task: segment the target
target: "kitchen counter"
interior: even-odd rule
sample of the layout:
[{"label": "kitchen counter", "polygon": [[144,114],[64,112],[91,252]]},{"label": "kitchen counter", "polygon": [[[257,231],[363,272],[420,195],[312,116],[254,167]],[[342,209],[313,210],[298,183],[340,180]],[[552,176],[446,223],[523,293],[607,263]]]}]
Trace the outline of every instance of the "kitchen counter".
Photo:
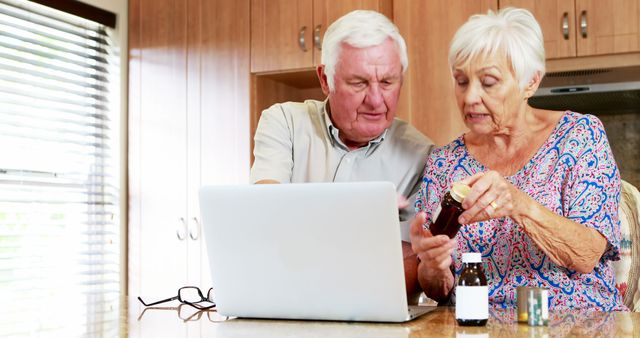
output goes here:
[{"label": "kitchen counter", "polygon": [[484,327],[462,327],[456,325],[454,308],[441,307],[411,322],[399,324],[331,322],[282,320],[230,319],[219,315],[214,311],[198,311],[186,305],[172,304],[166,307],[146,308],[136,301],[130,305],[127,320],[122,327],[125,334],[130,337],[320,337],[432,337],[436,336],[453,337],[545,337],[585,336],[619,337],[633,336],[633,332],[640,332],[640,313],[612,313],[573,311],[564,312],[550,311],[550,322],[548,326],[536,327],[515,322],[515,311],[501,310],[492,310],[488,324]]}]

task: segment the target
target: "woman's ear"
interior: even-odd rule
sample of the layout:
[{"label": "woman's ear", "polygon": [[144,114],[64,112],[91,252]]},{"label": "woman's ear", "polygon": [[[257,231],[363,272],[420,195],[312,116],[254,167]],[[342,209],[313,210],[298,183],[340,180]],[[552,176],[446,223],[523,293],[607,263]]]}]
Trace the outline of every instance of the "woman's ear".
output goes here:
[{"label": "woman's ear", "polygon": [[534,95],[538,88],[542,79],[541,73],[540,72],[536,72],[531,79],[524,89],[524,94],[525,100],[529,98]]}]

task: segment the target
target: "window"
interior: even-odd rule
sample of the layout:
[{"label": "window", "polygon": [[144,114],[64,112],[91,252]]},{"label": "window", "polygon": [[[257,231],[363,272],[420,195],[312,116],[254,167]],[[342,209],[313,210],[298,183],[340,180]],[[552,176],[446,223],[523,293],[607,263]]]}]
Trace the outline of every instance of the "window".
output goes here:
[{"label": "window", "polygon": [[117,336],[120,328],[120,259],[121,255],[119,201],[120,196],[119,119],[119,60],[110,42],[109,29],[97,23],[24,0],[0,0],[0,300],[0,336],[77,336],[82,335]]}]

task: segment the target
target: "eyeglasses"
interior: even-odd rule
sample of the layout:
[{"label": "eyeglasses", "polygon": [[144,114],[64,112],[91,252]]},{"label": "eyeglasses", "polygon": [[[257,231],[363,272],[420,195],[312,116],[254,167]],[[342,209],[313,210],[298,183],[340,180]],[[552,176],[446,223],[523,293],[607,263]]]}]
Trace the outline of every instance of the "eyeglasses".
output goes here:
[{"label": "eyeglasses", "polygon": [[[154,302],[148,304],[141,299],[141,297],[137,297],[138,299],[143,305],[148,307],[167,302],[177,300],[182,303],[196,308],[200,310],[205,310],[214,308],[217,306],[213,300],[213,288],[209,288],[206,298],[198,287],[192,286],[187,286],[185,287],[181,287],[178,291],[178,295],[173,297],[158,301]],[[199,304],[203,302],[211,303],[211,305],[205,305]]]}]

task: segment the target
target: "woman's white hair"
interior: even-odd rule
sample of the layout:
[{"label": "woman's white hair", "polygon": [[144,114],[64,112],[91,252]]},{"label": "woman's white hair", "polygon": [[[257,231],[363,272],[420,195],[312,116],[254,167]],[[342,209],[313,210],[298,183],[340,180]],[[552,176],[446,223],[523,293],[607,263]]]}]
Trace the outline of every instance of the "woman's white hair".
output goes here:
[{"label": "woman's white hair", "polygon": [[408,61],[406,44],[398,29],[387,17],[380,13],[368,10],[355,10],[343,16],[330,25],[325,33],[322,45],[321,62],[324,66],[324,72],[327,77],[329,88],[333,93],[335,86],[334,81],[335,69],[341,52],[342,42],[356,48],[365,48],[380,45],[390,38],[396,43],[402,67],[403,73],[408,68]]},{"label": "woman's white hair", "polygon": [[451,43],[449,53],[449,62],[451,67],[462,65],[472,60],[478,56],[485,57],[492,57],[502,53],[510,63],[515,76],[522,90],[532,79],[537,72],[543,78],[545,71],[545,55],[542,32],[538,23],[530,12],[525,9],[508,7],[500,10],[496,13],[490,10],[486,15],[474,15],[462,26],[457,31]]}]

